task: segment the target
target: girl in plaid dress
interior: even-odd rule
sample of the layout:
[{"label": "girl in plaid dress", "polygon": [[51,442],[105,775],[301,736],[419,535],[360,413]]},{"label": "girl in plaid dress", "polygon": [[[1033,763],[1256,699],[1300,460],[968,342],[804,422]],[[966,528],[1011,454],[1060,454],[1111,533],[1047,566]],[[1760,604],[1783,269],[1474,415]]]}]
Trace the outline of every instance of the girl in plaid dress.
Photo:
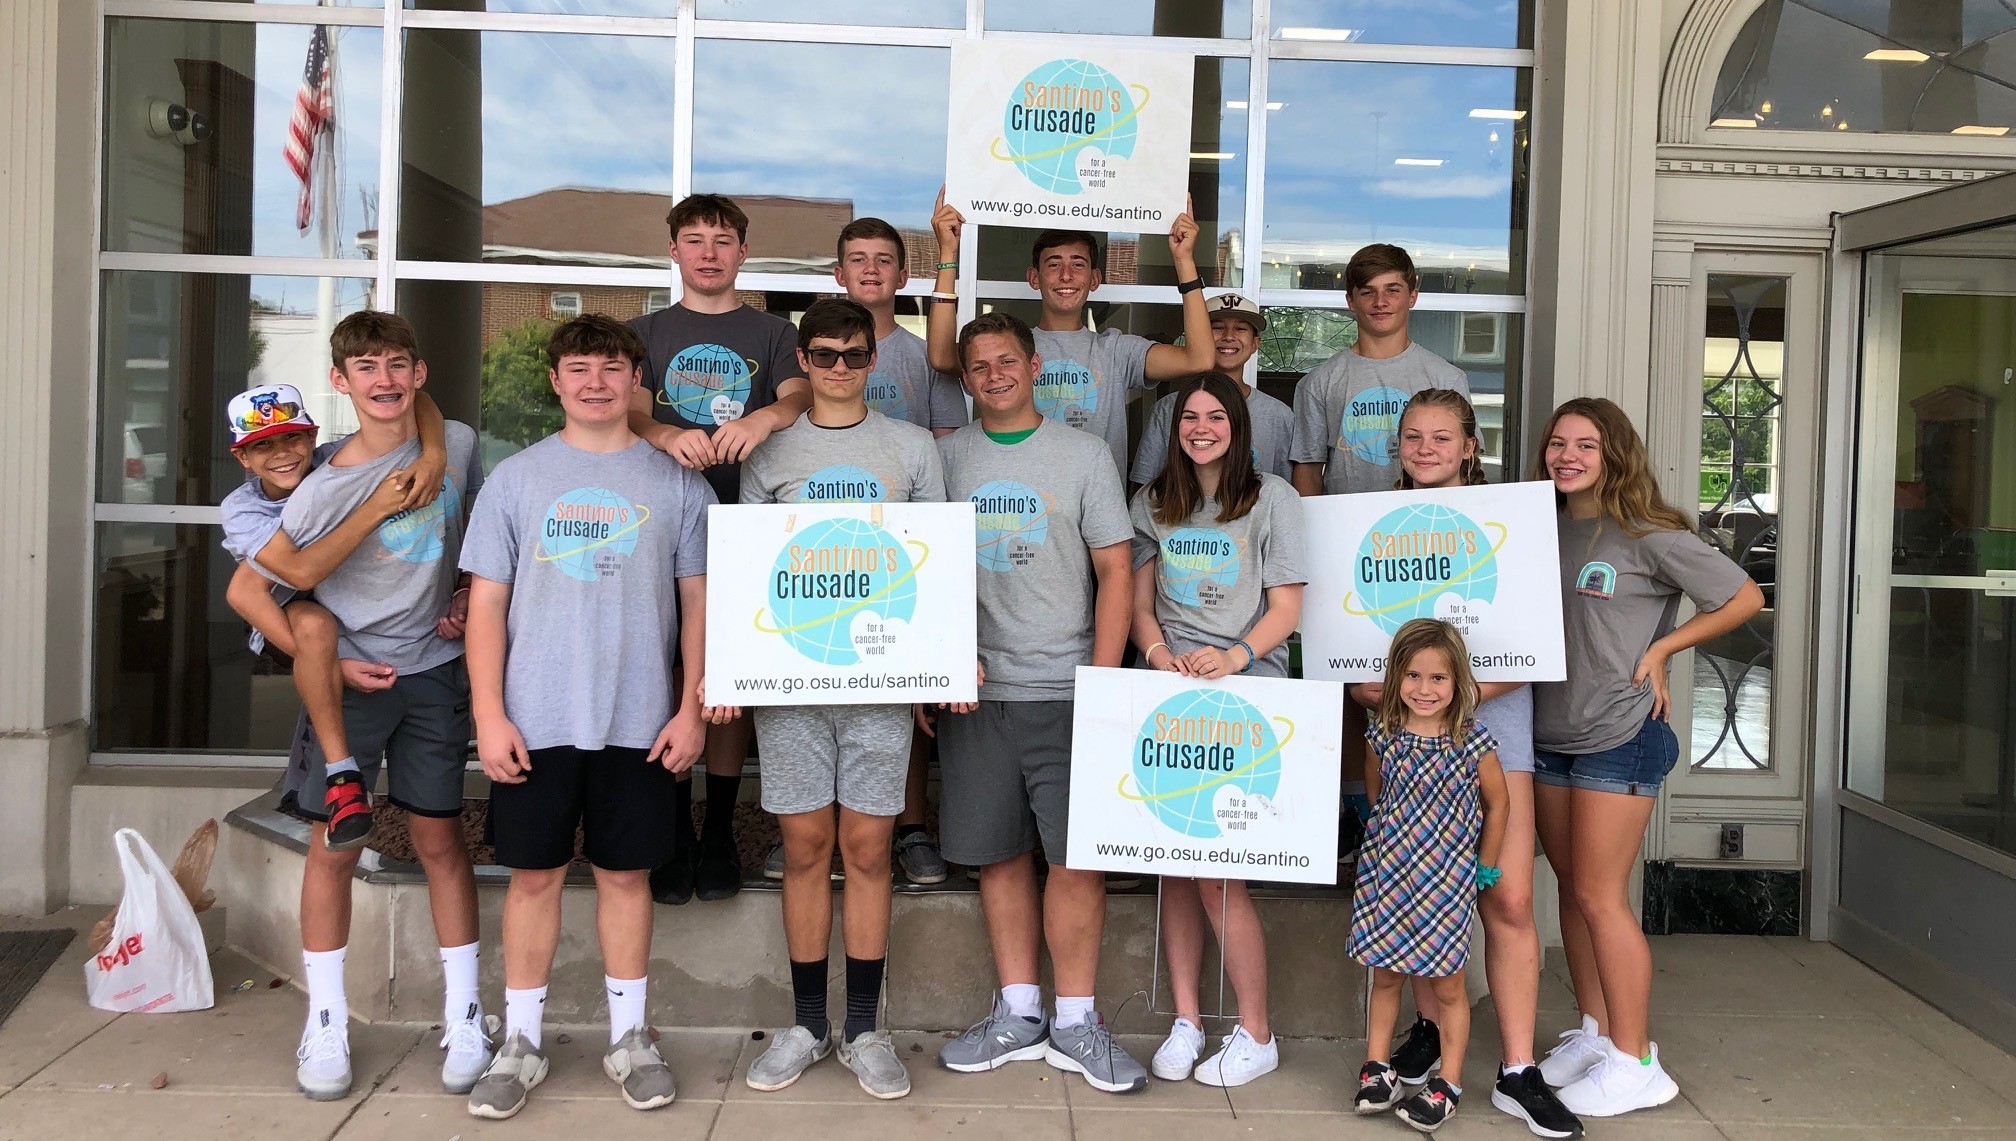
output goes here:
[{"label": "girl in plaid dress", "polygon": [[1471,910],[1478,890],[1496,882],[1508,802],[1492,736],[1474,722],[1478,691],[1465,642],[1453,625],[1421,618],[1402,625],[1391,646],[1380,702],[1366,733],[1372,750],[1366,772],[1373,813],[1358,869],[1348,953],[1373,969],[1367,1053],[1353,1107],[1360,1115],[1382,1112],[1398,1103],[1398,1114],[1416,1129],[1430,1133],[1455,1114],[1462,1088],[1439,1075],[1402,1103],[1402,1086],[1391,1066],[1391,1047],[1405,978],[1428,979],[1443,1012],[1443,1074],[1460,1078],[1469,1017],[1463,975],[1468,950]]}]

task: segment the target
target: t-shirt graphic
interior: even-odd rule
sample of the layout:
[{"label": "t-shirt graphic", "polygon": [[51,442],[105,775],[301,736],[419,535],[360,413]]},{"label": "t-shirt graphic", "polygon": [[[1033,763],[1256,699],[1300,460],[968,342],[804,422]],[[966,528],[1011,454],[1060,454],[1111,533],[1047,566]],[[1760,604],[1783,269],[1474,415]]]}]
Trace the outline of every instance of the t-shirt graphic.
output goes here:
[{"label": "t-shirt graphic", "polygon": [[1397,433],[1400,415],[1412,395],[1391,387],[1378,386],[1351,396],[1347,401],[1339,426],[1336,448],[1366,462],[1390,467],[1397,452]]},{"label": "t-shirt graphic", "polygon": [[1010,572],[1029,565],[1048,540],[1050,516],[1055,503],[1050,495],[1038,491],[1019,481],[1008,479],[989,482],[975,489],[968,498],[976,510],[977,547],[976,560],[981,569],[999,572]]},{"label": "t-shirt graphic", "polygon": [[1099,389],[1096,375],[1092,369],[1073,359],[1046,360],[1034,387],[1036,409],[1043,416],[1075,428],[1088,429],[1099,407]]},{"label": "t-shirt graphic", "polygon": [[615,577],[623,561],[634,552],[651,514],[649,504],[635,503],[619,493],[600,486],[574,488],[557,497],[546,512],[534,552],[535,563],[550,566],[569,577],[588,583]]},{"label": "t-shirt graphic", "polygon": [[434,501],[422,507],[402,511],[386,519],[378,528],[381,558],[395,558],[418,564],[438,562],[444,554],[445,522],[451,515],[459,519],[461,512],[461,494],[454,480],[445,480],[441,492]]},{"label": "t-shirt graphic", "polygon": [[668,362],[656,399],[690,422],[720,425],[739,418],[745,413],[761,363],[721,344],[703,342],[678,351]]},{"label": "t-shirt graphic", "polygon": [[1213,607],[1223,604],[1239,581],[1244,552],[1242,544],[1220,529],[1204,527],[1185,527],[1171,533],[1160,542],[1158,571],[1165,589],[1173,601],[1190,606]]},{"label": "t-shirt graphic", "polygon": [[870,408],[892,419],[910,421],[911,393],[903,378],[878,367],[866,380],[864,388],[864,399]]},{"label": "t-shirt graphic", "polygon": [[969,422],[962,386],[956,379],[928,367],[924,340],[900,326],[876,342],[876,363],[865,384],[864,397],[870,408],[891,419],[905,421],[926,429],[955,428]]},{"label": "t-shirt graphic", "polygon": [[1600,599],[1610,599],[1614,596],[1617,572],[1611,564],[1601,561],[1593,561],[1584,565],[1577,574],[1575,592],[1579,595]]},{"label": "t-shirt graphic", "polygon": [[806,477],[800,489],[800,503],[878,503],[887,501],[888,492],[882,481],[869,471],[851,464],[833,464],[822,468]]}]

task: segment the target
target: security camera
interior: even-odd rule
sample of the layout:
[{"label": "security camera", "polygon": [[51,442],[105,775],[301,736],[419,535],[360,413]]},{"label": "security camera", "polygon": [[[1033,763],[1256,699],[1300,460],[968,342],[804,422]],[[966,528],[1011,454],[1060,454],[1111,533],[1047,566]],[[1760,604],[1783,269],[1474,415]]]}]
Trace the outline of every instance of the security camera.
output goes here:
[{"label": "security camera", "polygon": [[170,139],[179,145],[188,146],[205,141],[211,133],[211,125],[207,117],[180,104],[159,98],[149,100],[147,107],[147,131],[153,137]]}]

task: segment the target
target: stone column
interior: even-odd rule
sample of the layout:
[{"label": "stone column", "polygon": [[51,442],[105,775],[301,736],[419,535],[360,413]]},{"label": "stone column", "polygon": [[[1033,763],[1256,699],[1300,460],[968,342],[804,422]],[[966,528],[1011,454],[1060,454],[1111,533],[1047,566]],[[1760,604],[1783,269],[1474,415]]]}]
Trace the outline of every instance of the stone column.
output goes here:
[{"label": "stone column", "polygon": [[92,385],[90,238],[97,6],[48,0],[9,0],[0,12],[0,211],[0,409],[0,560],[0,820],[0,912],[39,913],[63,903],[67,892],[69,791],[88,754],[84,685],[91,569],[85,560],[90,501],[87,428]]}]

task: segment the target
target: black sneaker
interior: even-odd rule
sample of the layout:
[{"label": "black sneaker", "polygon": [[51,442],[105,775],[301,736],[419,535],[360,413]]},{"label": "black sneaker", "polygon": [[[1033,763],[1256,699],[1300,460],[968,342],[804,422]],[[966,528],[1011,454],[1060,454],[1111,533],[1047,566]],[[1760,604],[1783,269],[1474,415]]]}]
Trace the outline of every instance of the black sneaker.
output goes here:
[{"label": "black sneaker", "polygon": [[1419,1132],[1432,1133],[1456,1115],[1460,1096],[1449,1083],[1438,1076],[1429,1080],[1421,1090],[1398,1106],[1396,1114]]},{"label": "black sneaker", "polygon": [[1402,1089],[1391,1066],[1385,1063],[1368,1061],[1360,1068],[1359,1087],[1353,1101],[1354,1112],[1361,1116],[1386,1112],[1400,1100]]},{"label": "black sneaker", "polygon": [[1546,1083],[1537,1066],[1528,1066],[1517,1073],[1501,1073],[1493,1089],[1492,1104],[1506,1114],[1525,1121],[1532,1133],[1539,1137],[1561,1139],[1582,1137],[1584,1128],[1578,1118],[1563,1105]]},{"label": "black sneaker", "polygon": [[725,839],[701,839],[695,881],[695,893],[701,901],[716,901],[728,899],[740,892],[744,872],[731,834]]},{"label": "black sneaker", "polygon": [[669,860],[651,871],[649,883],[653,898],[656,902],[675,906],[686,904],[694,894],[697,868],[693,851],[689,848],[677,849]]},{"label": "black sneaker", "polygon": [[1435,1023],[1417,1015],[1417,1020],[1409,1030],[1406,1039],[1392,1054],[1392,1064],[1401,1082],[1410,1086],[1422,1085],[1439,1072],[1442,1053],[1438,1028]]}]

